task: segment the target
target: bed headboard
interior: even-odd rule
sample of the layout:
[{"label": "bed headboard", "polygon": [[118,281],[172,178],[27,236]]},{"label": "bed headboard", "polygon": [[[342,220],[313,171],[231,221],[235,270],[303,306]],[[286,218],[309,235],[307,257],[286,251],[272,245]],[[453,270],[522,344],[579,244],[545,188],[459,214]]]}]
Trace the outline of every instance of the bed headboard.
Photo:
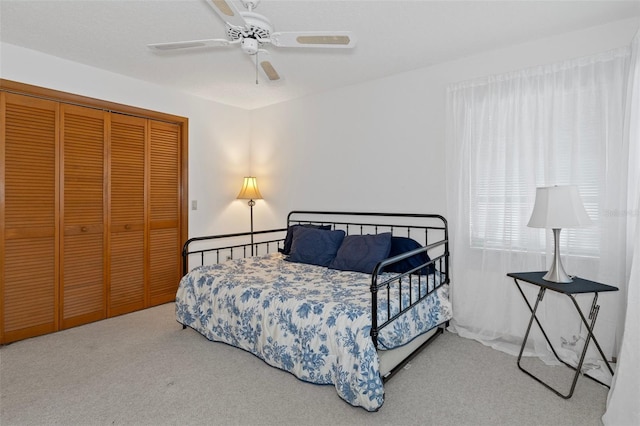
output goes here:
[{"label": "bed headboard", "polygon": [[182,253],[183,261],[183,275],[188,272],[190,264],[200,265],[220,263],[231,259],[276,252],[281,249],[289,226],[301,224],[330,225],[332,230],[344,230],[347,235],[376,234],[389,231],[395,236],[408,237],[414,239],[424,246],[433,246],[433,252],[429,252],[430,258],[441,257],[445,263],[441,268],[448,270],[448,232],[447,221],[443,216],[435,214],[401,213],[318,211],[293,210],[287,216],[287,227],[262,231],[217,235],[191,238],[184,244]]},{"label": "bed headboard", "polygon": [[443,216],[434,214],[398,213],[358,212],[307,211],[306,211],[293,210],[287,215],[287,226],[310,223],[320,225],[331,225],[332,229],[340,229],[345,231],[346,235],[353,235],[376,234],[384,232],[390,232],[395,236],[400,236],[412,238],[424,245],[428,245],[434,242],[448,239],[447,221]]}]

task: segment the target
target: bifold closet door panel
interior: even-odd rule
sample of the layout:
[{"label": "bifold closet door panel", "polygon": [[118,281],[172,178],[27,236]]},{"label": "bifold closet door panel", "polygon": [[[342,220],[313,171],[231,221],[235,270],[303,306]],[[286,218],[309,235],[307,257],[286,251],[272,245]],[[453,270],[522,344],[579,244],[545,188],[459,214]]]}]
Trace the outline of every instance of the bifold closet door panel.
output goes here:
[{"label": "bifold closet door panel", "polygon": [[106,318],[105,236],[106,181],[104,168],[107,130],[107,113],[96,109],[62,104],[61,109],[61,145],[63,154],[61,190],[63,194],[61,216],[63,224],[61,274],[61,329]]},{"label": "bifold closet door panel", "polygon": [[150,257],[149,300],[150,306],[169,302],[174,300],[180,278],[180,261],[181,256],[180,227],[181,200],[180,195],[180,166],[181,154],[180,125],[155,121],[150,121]]},{"label": "bifold closet door panel", "polygon": [[3,92],[0,96],[0,159],[0,172],[3,188],[0,188],[0,259],[1,339],[5,343],[54,331],[58,329],[58,259],[59,255],[58,192],[59,153],[58,149],[59,121],[59,106],[57,102]]},{"label": "bifold closet door panel", "polygon": [[110,142],[110,232],[108,317],[141,309],[146,306],[145,293],[147,271],[145,267],[146,263],[145,225],[146,221],[145,198],[146,173],[145,152],[148,134],[147,119],[111,113]]}]

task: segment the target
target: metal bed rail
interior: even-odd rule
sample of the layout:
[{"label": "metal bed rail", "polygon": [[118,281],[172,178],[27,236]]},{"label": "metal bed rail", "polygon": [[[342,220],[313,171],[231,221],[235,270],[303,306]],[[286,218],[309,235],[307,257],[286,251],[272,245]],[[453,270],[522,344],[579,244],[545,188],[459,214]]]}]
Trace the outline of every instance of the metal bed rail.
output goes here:
[{"label": "metal bed rail", "polygon": [[[280,235],[288,229],[286,228],[275,229],[260,231],[225,234],[208,236],[194,237],[186,241],[182,250],[182,272],[185,276],[188,271],[189,255],[200,255],[200,265],[205,265],[205,256],[210,253],[215,254],[215,263],[234,258],[234,252],[241,251],[242,257],[247,257],[249,251],[257,255],[262,254],[261,249],[266,253],[270,253],[273,247],[280,249],[285,236],[280,237],[275,235]],[[230,245],[225,245],[220,247],[214,246],[218,240],[238,239],[239,243]],[[190,245],[197,242],[208,242],[214,245],[196,249],[190,249]],[[270,238],[264,240],[249,242],[242,242],[244,240],[256,236],[270,236]],[[225,259],[220,258],[221,253],[229,253]]]},{"label": "metal bed rail", "polygon": [[[370,332],[375,346],[378,347],[377,338],[381,329],[389,325],[440,288],[450,282],[447,266],[448,256],[448,240],[443,240],[382,261],[374,269],[372,276],[371,292],[372,298],[372,327]],[[391,276],[381,275],[386,267],[421,253],[425,253],[439,246],[444,246],[444,253],[408,271]],[[378,294],[381,290],[386,292],[387,302],[387,320],[378,325]],[[399,297],[393,302],[397,302],[397,313],[390,315],[393,308],[391,294],[393,285],[397,286]],[[425,275],[416,275],[417,272],[426,268],[429,272]],[[419,280],[427,280],[424,293]],[[408,302],[405,307],[402,304],[404,295],[408,295]],[[417,279],[418,294],[414,293],[414,283]],[[433,280],[433,287],[429,289],[429,280]]]}]

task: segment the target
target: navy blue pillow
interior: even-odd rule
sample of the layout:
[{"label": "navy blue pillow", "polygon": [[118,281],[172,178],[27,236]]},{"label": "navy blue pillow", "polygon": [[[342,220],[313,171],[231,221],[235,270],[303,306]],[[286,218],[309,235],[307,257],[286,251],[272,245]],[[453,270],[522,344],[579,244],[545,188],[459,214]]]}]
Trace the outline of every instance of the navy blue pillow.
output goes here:
[{"label": "navy blue pillow", "polygon": [[[385,272],[392,272],[403,273],[413,269],[430,261],[430,259],[426,252],[423,252],[415,255],[396,263],[389,265],[385,268]],[[391,242],[391,248],[388,257],[393,257],[422,247],[418,242],[410,238],[404,237],[392,237]],[[415,272],[421,275],[426,275],[435,271],[434,265],[430,265],[420,269]]]},{"label": "navy blue pillow", "polygon": [[387,258],[389,254],[391,246],[391,232],[372,235],[352,235],[346,236],[339,249],[335,258],[328,267],[335,269],[360,272],[371,274],[377,263]]},{"label": "navy blue pillow", "polygon": [[320,229],[325,230],[331,230],[331,225],[323,225],[305,224],[300,225],[292,225],[288,227],[286,236],[284,242],[283,248],[278,251],[286,255],[290,254],[293,237],[293,229],[300,226],[304,227]]},{"label": "navy blue pillow", "polygon": [[338,250],[345,236],[345,232],[341,230],[332,231],[300,226],[294,228],[290,255],[287,260],[294,262],[310,264],[322,266],[328,266],[335,257]]}]

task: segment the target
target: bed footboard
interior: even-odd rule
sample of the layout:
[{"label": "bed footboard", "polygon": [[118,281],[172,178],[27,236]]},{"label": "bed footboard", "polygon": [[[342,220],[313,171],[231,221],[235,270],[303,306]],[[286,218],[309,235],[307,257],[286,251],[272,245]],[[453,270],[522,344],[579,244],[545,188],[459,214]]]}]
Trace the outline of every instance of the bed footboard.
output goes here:
[{"label": "bed footboard", "polygon": [[[443,240],[392,258],[385,259],[376,266],[372,275],[371,293],[372,297],[372,324],[371,335],[377,349],[378,345],[377,338],[381,329],[390,325],[398,318],[410,310],[444,285],[449,284],[448,267],[448,240]],[[443,254],[433,257],[430,261],[415,267],[407,272],[390,277],[379,274],[388,266],[421,253],[425,253],[440,246],[444,248]],[[382,291],[386,292],[386,300],[391,300],[391,289],[395,286],[398,291],[398,297],[387,305],[386,321],[378,324],[378,294]],[[433,282],[433,287],[425,286],[425,292],[422,285],[413,285],[413,280],[425,279],[420,275],[415,275],[415,271],[426,269],[430,271],[426,276],[427,282]],[[412,289],[418,288],[417,294]],[[394,309],[393,303],[397,304]]]}]

